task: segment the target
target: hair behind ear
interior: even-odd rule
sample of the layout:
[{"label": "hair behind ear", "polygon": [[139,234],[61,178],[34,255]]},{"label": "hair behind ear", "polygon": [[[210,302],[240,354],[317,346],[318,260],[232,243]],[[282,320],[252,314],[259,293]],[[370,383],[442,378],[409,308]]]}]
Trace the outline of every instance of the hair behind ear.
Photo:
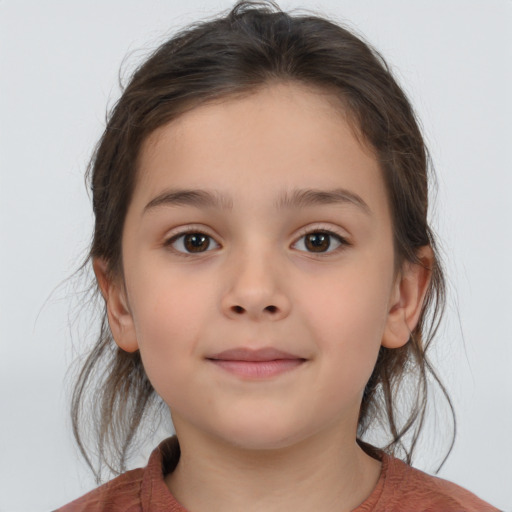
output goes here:
[{"label": "hair behind ear", "polygon": [[[429,359],[428,350],[441,322],[446,297],[444,276],[437,254],[437,250],[433,238],[429,246],[432,256],[422,260],[422,248],[405,264],[421,266],[428,274],[428,281],[421,304],[421,309],[415,325],[410,325],[409,336],[405,344],[394,347],[381,346],[375,367],[363,393],[358,426],[358,440],[361,440],[375,423],[384,428],[388,437],[387,445],[382,449],[404,459],[408,464],[412,464],[414,451],[424,425],[428,399],[428,390],[432,384],[436,384],[445,398],[451,415],[453,428],[449,446],[436,472],[441,469],[451,452],[455,443],[457,421],[452,401]],[[404,393],[408,398],[398,405],[396,397]],[[425,330],[425,316],[429,312],[429,329]]]}]

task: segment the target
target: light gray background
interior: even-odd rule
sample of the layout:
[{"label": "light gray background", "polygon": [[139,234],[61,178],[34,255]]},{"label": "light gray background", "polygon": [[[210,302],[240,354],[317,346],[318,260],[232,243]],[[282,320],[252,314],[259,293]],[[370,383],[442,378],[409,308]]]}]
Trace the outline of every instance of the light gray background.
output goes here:
[{"label": "light gray background", "polygon": [[[90,204],[83,183],[83,172],[92,149],[103,128],[105,107],[118,97],[117,77],[120,64],[129,52],[128,69],[145,54],[134,50],[151,48],[178,27],[231,6],[231,1],[192,0],[30,1],[0,0],[0,394],[0,511],[43,511],[64,504],[94,486],[73,445],[67,413],[66,369],[74,356],[68,324],[69,306],[74,303],[68,286],[56,287],[75,270],[89,240],[91,228]],[[423,123],[439,177],[439,191],[432,220],[442,239],[451,290],[450,305],[445,326],[437,342],[440,370],[455,401],[459,419],[459,433],[455,449],[440,475],[460,484],[505,510],[512,510],[512,407],[511,263],[512,245],[511,212],[512,72],[512,2],[508,0],[329,0],[281,2],[283,8],[302,6],[338,18],[361,33],[384,54],[411,97]],[[431,427],[430,439],[441,438],[445,427],[441,421]],[[433,469],[428,445],[419,467]]]}]

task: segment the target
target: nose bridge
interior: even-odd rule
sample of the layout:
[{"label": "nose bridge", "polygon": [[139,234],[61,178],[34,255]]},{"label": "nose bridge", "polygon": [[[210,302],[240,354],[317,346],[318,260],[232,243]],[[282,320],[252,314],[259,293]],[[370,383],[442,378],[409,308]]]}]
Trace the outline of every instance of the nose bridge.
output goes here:
[{"label": "nose bridge", "polygon": [[277,319],[282,318],[288,314],[290,309],[290,302],[283,288],[283,270],[278,253],[272,246],[268,239],[264,241],[260,238],[245,243],[232,253],[230,260],[227,264],[227,287],[222,302],[224,312],[229,316],[234,317],[246,316],[256,319],[266,318]]}]

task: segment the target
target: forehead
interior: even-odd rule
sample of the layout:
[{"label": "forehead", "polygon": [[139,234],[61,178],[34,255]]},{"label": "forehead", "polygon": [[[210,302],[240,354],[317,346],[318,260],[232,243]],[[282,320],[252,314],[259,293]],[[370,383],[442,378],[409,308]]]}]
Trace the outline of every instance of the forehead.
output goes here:
[{"label": "forehead", "polygon": [[359,195],[365,196],[369,202],[381,202],[385,195],[384,186],[378,164],[371,150],[360,142],[360,138],[354,132],[354,127],[341,102],[330,93],[298,84],[272,84],[243,97],[227,98],[199,106],[152,133],[143,144],[139,160],[138,181],[135,196],[147,201],[167,188],[205,188],[225,191],[227,196],[240,197],[242,202],[255,196],[256,191],[264,191],[266,197],[298,188],[350,188]]},{"label": "forehead", "polygon": [[[167,124],[155,129],[144,141],[141,148],[141,156],[147,155],[163,137],[167,145],[170,141],[168,135],[171,130],[174,144],[186,143],[188,138],[192,144],[192,137],[200,138],[209,131],[207,139],[203,137],[201,142],[205,144],[215,136],[219,137],[224,134],[231,137],[233,141],[261,127],[276,146],[286,147],[285,143],[292,140],[293,136],[302,136],[316,132],[321,124],[333,131],[332,135],[336,138],[338,129],[347,129],[362,144],[361,149],[373,158],[373,150],[359,132],[359,128],[352,114],[342,100],[332,91],[311,85],[294,82],[275,82],[258,87],[250,91],[211,100],[194,107]],[[292,123],[294,133],[289,132]]]}]

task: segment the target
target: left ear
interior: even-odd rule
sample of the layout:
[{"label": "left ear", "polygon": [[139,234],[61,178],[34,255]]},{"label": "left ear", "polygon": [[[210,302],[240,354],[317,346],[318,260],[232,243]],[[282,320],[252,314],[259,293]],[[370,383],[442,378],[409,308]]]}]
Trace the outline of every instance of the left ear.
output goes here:
[{"label": "left ear", "polygon": [[397,275],[393,288],[385,330],[381,345],[387,348],[398,348],[406,344],[418,322],[432,273],[432,267],[434,260],[433,252],[430,246],[425,246],[417,249],[418,263],[405,261]]}]

